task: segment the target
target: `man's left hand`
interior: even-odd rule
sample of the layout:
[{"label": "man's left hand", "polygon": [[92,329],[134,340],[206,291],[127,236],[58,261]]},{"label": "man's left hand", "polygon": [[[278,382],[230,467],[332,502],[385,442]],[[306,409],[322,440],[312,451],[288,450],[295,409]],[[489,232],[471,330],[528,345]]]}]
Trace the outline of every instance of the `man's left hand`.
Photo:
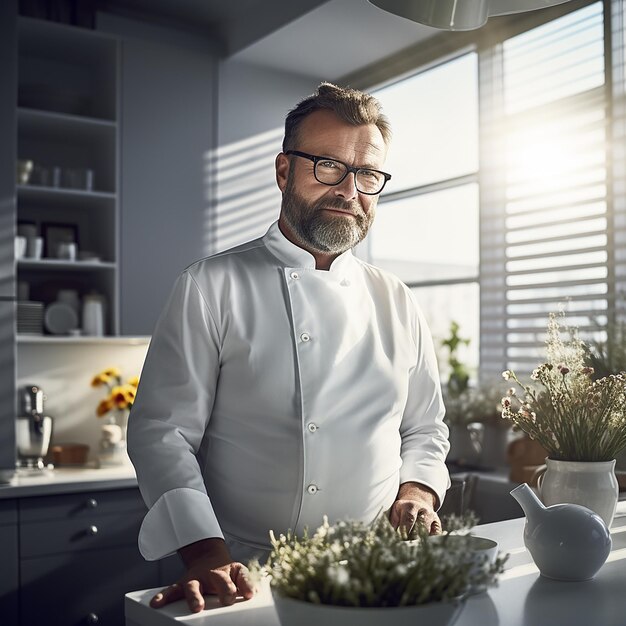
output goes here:
[{"label": "man's left hand", "polygon": [[390,522],[394,528],[404,527],[409,537],[416,523],[426,527],[431,535],[442,534],[441,522],[435,510],[435,506],[437,502],[437,497],[433,491],[426,486],[413,482],[401,484],[397,497],[390,510],[389,517]]}]

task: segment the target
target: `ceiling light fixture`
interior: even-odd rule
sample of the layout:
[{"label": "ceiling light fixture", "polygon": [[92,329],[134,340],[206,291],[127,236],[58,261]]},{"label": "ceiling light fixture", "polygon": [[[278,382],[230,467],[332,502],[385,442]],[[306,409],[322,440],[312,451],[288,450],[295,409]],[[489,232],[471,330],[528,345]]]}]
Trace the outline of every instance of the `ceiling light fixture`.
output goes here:
[{"label": "ceiling light fixture", "polygon": [[477,29],[484,25],[491,16],[512,14],[544,8],[564,3],[570,0],[369,0],[370,3],[384,10],[404,18],[435,28],[453,31],[461,31]]}]

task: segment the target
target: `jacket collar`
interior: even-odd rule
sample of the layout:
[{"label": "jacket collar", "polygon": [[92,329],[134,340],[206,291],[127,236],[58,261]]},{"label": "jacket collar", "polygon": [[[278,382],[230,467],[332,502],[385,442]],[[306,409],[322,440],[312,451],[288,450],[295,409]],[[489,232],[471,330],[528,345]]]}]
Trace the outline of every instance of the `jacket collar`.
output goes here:
[{"label": "jacket collar", "polygon": [[[269,228],[263,238],[264,243],[271,253],[289,268],[298,268],[315,270],[315,259],[312,254],[288,240],[283,234],[278,225],[278,221],[275,221]],[[351,250],[348,250],[337,257],[332,263],[327,273],[343,276],[354,263],[354,258]]]}]

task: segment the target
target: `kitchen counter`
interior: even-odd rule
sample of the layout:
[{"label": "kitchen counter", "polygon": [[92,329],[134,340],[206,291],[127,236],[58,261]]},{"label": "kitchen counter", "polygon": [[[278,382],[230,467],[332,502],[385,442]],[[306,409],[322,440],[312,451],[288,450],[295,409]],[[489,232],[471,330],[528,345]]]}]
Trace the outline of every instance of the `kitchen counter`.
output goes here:
[{"label": "kitchen counter", "polygon": [[34,496],[49,495],[80,492],[89,489],[106,490],[138,486],[133,465],[129,463],[119,467],[103,468],[79,467],[65,468],[61,467],[34,473],[17,472],[10,483],[0,485],[0,499]]},{"label": "kitchen counter", "polygon": [[[623,626],[626,613],[626,566],[626,502],[621,502],[611,529],[613,548],[609,558],[593,580],[584,582],[563,582],[542,578],[523,544],[524,517],[475,527],[475,534],[497,540],[501,551],[510,554],[498,587],[471,597],[454,626],[587,626],[594,623],[603,626]],[[126,626],[170,626],[188,624],[195,626],[279,626],[267,583],[255,597],[247,601],[240,601],[229,607],[219,607],[215,597],[207,596],[207,608],[199,614],[190,614],[183,600],[158,610],[148,607],[149,600],[159,589],[137,591],[126,594],[125,603]]]}]

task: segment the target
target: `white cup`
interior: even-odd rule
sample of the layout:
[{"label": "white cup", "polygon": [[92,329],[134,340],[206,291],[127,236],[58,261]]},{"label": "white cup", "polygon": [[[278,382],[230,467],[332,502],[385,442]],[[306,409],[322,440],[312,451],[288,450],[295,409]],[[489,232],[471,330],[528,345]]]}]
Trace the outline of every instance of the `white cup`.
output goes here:
[{"label": "white cup", "polygon": [[77,256],[77,244],[74,242],[62,242],[58,244],[57,251],[57,258],[62,259],[74,261]]},{"label": "white cup", "polygon": [[33,259],[41,259],[43,251],[43,237],[29,237],[27,240],[27,244],[26,257]]},{"label": "white cup", "polygon": [[84,297],[82,311],[82,330],[84,335],[91,336],[102,336],[104,333],[104,297],[98,294],[89,294]]},{"label": "white cup", "polygon": [[15,237],[15,259],[21,259],[25,257],[27,246],[27,240],[25,236],[19,235]]}]

